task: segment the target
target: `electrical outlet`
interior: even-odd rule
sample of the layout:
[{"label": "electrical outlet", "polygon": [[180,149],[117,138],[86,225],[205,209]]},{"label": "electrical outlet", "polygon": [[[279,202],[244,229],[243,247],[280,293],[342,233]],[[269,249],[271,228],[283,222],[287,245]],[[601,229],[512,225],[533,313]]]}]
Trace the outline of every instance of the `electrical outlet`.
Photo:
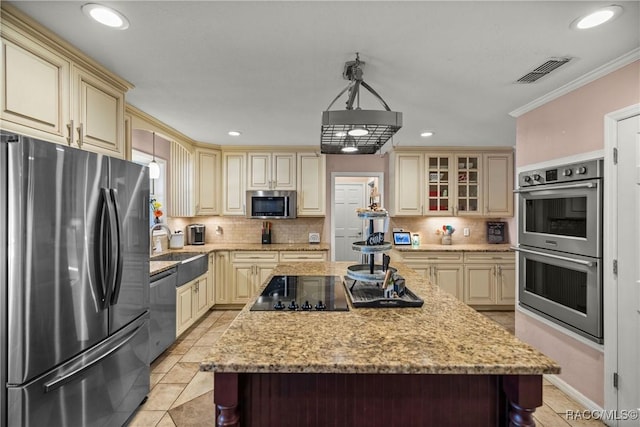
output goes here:
[{"label": "electrical outlet", "polygon": [[470,229],[467,227],[466,226],[463,230],[463,233],[465,237],[468,237],[470,234]]}]

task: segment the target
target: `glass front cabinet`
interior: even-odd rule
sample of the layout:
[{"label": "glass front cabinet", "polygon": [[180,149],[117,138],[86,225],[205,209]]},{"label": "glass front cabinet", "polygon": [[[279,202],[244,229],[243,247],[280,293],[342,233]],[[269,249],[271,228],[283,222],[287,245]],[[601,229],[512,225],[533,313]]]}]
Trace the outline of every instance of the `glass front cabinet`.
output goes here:
[{"label": "glass front cabinet", "polygon": [[452,193],[452,186],[455,181],[451,179],[455,176],[455,171],[453,167],[453,156],[444,154],[426,154],[425,157],[427,168],[426,174],[427,186],[426,204],[427,210],[424,214],[429,215],[439,215],[450,216],[453,214]]},{"label": "glass front cabinet", "polygon": [[482,179],[481,175],[482,163],[482,154],[455,154],[456,176],[455,180],[456,190],[456,198],[454,204],[455,215],[482,215],[482,206],[480,202],[482,199]]},{"label": "glass front cabinet", "polygon": [[481,199],[482,195],[482,179],[481,175],[482,161],[482,154],[477,154],[425,153],[427,191],[426,198],[427,202],[425,215],[434,216],[439,215],[443,216],[462,215],[482,215]]}]

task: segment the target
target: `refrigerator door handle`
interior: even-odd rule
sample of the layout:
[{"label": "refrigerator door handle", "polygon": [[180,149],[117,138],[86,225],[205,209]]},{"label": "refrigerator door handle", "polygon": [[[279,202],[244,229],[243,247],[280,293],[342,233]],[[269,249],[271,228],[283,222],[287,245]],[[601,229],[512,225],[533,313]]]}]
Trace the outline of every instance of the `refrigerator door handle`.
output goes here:
[{"label": "refrigerator door handle", "polygon": [[106,246],[107,243],[105,237],[105,223],[108,218],[108,191],[104,188],[100,188],[100,207],[98,211],[97,232],[96,230],[97,240],[94,253],[95,253],[96,273],[99,283],[99,289],[101,293],[100,298],[101,308],[104,309],[108,308],[108,303],[110,295],[109,288],[107,284],[108,268],[109,261],[105,258],[108,257],[108,249]]},{"label": "refrigerator door handle", "polygon": [[113,297],[113,292],[115,288],[115,283],[117,279],[117,268],[116,268],[118,256],[117,252],[119,247],[118,244],[118,234],[116,213],[111,191],[111,189],[103,189],[105,196],[107,210],[108,236],[106,244],[107,256],[107,280],[106,284],[107,288],[106,306],[110,305]]},{"label": "refrigerator door handle", "polygon": [[51,381],[43,385],[45,393],[50,392],[74,380],[74,378],[93,366],[99,363],[110,355],[117,351],[131,340],[145,324],[141,324],[132,331],[128,333],[112,346],[106,349],[107,350],[100,349],[86,356],[86,359],[83,360],[81,366],[77,366],[79,363],[74,366],[71,366],[68,371],[62,373]]},{"label": "refrigerator door handle", "polygon": [[116,253],[114,269],[114,280],[111,301],[111,305],[115,305],[118,301],[121,287],[122,278],[123,254],[124,250],[123,246],[122,223],[120,209],[117,200],[117,189],[110,189],[111,200],[114,210],[114,215],[116,235],[116,239],[115,243],[116,249]]}]

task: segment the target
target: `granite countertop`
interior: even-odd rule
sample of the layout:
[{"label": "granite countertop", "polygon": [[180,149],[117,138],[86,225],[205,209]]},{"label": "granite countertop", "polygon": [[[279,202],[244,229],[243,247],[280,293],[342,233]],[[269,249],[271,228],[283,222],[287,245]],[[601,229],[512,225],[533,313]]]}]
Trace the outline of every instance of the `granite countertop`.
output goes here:
[{"label": "granite countertop", "polygon": [[486,252],[504,252],[513,251],[511,244],[490,244],[486,243],[484,244],[454,244],[450,245],[434,244],[423,244],[416,248],[415,248],[410,245],[396,245],[392,248],[400,252],[416,252],[443,251]]},{"label": "granite countertop", "polygon": [[[404,264],[392,264],[406,280],[408,288],[424,300],[424,306],[418,308],[351,309],[347,312],[254,312],[248,311],[256,298],[251,299],[222,336],[213,346],[208,356],[200,365],[200,370],[217,372],[344,373],[462,374],[519,374],[524,375],[557,374],[561,368],[552,360],[518,339],[500,326],[434,285]],[[350,263],[327,263],[280,264],[274,271],[273,275],[343,275]]]},{"label": "granite countertop", "polygon": [[194,245],[186,245],[182,248],[178,249],[170,249],[159,254],[150,257],[150,274],[153,275],[169,269],[180,263],[177,261],[154,261],[154,257],[174,252],[210,253],[216,251],[328,251],[330,246],[326,243],[313,244],[305,243],[269,244],[250,243],[215,243],[217,244]]}]

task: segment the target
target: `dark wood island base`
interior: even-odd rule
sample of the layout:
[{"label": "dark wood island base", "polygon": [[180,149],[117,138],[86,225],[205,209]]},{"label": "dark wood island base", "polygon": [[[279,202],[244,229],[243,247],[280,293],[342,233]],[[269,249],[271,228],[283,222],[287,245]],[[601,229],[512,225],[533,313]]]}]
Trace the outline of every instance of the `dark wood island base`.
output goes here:
[{"label": "dark wood island base", "polygon": [[535,408],[542,405],[542,375],[391,374],[290,373],[228,373],[214,372],[214,403],[216,407],[216,426],[244,426],[275,427],[296,426],[316,427],[343,426],[355,427],[464,426],[497,426],[524,427],[535,426],[533,415]]}]

